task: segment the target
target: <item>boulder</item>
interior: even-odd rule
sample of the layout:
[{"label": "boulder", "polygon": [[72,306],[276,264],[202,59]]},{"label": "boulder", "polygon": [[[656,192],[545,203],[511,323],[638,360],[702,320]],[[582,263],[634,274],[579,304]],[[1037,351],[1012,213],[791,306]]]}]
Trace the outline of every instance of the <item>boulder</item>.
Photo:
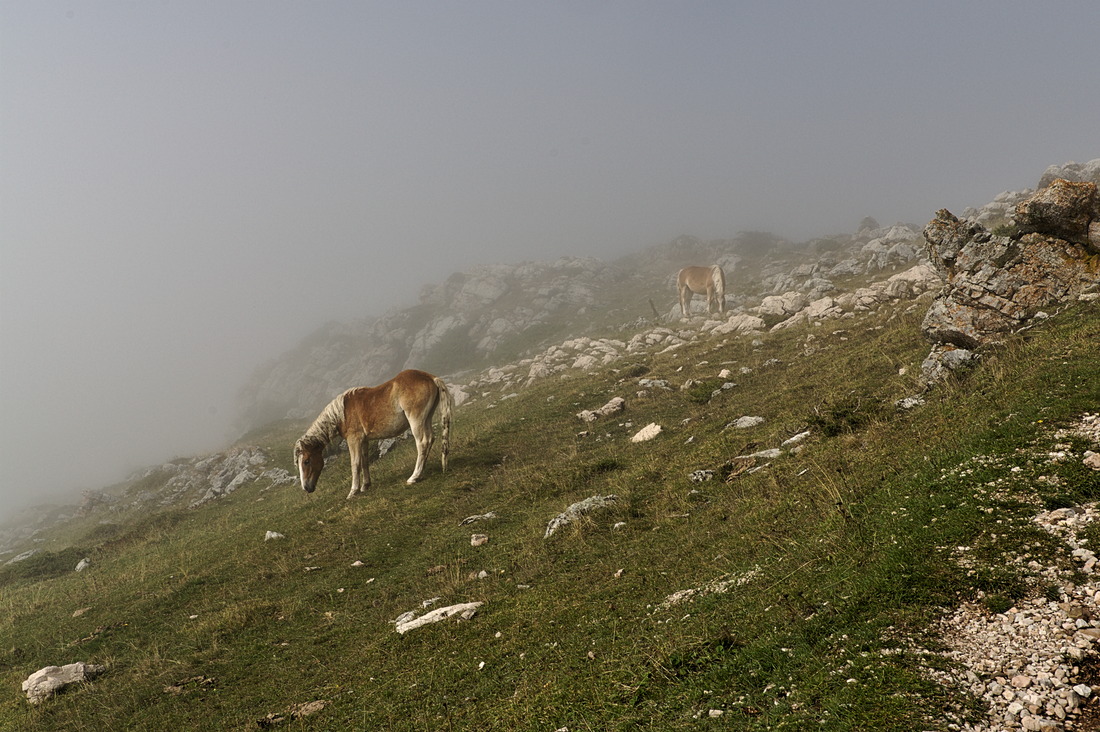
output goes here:
[{"label": "boulder", "polygon": [[809,301],[803,293],[796,291],[789,291],[780,295],[775,295],[764,297],[757,309],[758,316],[768,325],[774,325],[785,320],[805,308]]},{"label": "boulder", "polygon": [[720,335],[754,333],[764,330],[766,326],[765,321],[758,317],[743,313],[731,315],[728,320],[717,323],[714,327],[709,330],[715,335]]},{"label": "boulder", "polygon": [[576,416],[586,422],[591,422],[600,417],[604,417],[612,415],[625,410],[625,400],[620,397],[614,397],[603,406],[595,410],[581,410]]},{"label": "boulder", "polygon": [[644,427],[631,437],[631,442],[637,443],[651,440],[658,436],[662,431],[662,427],[655,423],[650,423]]},{"label": "boulder", "polygon": [[[921,367],[921,382],[927,386],[944,381],[951,373],[960,373],[976,365],[980,359],[980,355],[971,350],[954,346],[950,344],[937,344],[925,359]],[[918,405],[920,401],[914,401],[898,407],[907,408]]]},{"label": "boulder", "polygon": [[1015,222],[1021,234],[1033,233],[1047,235],[1079,244],[1091,245],[1095,251],[1100,252],[1100,196],[1097,191],[1097,184],[1090,182],[1073,182],[1058,178],[1027,200],[1016,205]]},{"label": "boulder", "polygon": [[106,667],[100,665],[77,662],[61,666],[47,666],[30,675],[22,684],[22,690],[27,694],[28,700],[31,704],[38,704],[53,695],[62,691],[73,684],[90,680],[104,672]]}]

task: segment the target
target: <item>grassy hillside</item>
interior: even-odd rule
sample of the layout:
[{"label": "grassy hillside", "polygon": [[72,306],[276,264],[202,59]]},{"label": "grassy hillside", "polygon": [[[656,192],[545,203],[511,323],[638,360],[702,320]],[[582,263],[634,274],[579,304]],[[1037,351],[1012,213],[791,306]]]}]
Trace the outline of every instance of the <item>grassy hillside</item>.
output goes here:
[{"label": "grassy hillside", "polygon": [[[329,463],[316,494],[259,482],[196,509],[73,525],[30,561],[0,568],[0,730],[242,730],[274,725],[286,730],[443,730],[946,729],[946,712],[965,720],[981,713],[966,696],[932,683],[925,669],[941,665],[932,623],[946,608],[979,597],[991,606],[1050,590],[1005,557],[1026,544],[1032,556],[1058,561],[1059,548],[1028,521],[1035,508],[1013,495],[978,490],[1004,478],[1048,506],[1100,499],[1100,475],[1073,462],[1037,463],[1055,428],[1100,405],[1100,306],[1080,303],[989,354],[977,371],[928,395],[925,405],[900,413],[892,402],[913,392],[927,345],[918,335],[922,309],[885,309],[859,318],[770,334],[755,348],[750,337],[716,340],[537,383],[513,398],[483,394],[457,411],[450,471],[442,476],[434,454],[423,482],[406,488],[414,447],[403,443],[373,466],[372,494],[345,502],[349,473],[346,454]],[[20,681],[41,666],[80,660],[106,664],[105,675],[34,708],[19,692]],[[392,620],[438,596],[436,606],[483,601],[475,617],[396,634]],[[542,538],[549,520],[579,499],[614,494],[615,505]],[[306,425],[280,423],[248,437],[290,468],[292,442]],[[574,415],[624,397],[626,412],[586,425]],[[739,460],[808,430],[800,451]],[[651,421],[664,426],[656,440],[634,444],[628,438]],[[949,558],[957,545],[974,547],[975,567],[961,568]],[[319,712],[291,720],[294,704],[327,701]],[[746,414],[765,422],[743,431],[727,425]],[[492,511],[498,518],[461,526],[462,518]],[[668,380],[670,389],[640,387],[639,378]],[[78,574],[70,569],[85,554],[93,567]],[[715,471],[709,482],[688,479],[696,470]],[[699,590],[679,603],[666,599],[687,588]],[[470,546],[473,533],[488,534],[487,544]],[[737,386],[722,391],[722,368]],[[264,542],[268,529],[286,538]]]}]

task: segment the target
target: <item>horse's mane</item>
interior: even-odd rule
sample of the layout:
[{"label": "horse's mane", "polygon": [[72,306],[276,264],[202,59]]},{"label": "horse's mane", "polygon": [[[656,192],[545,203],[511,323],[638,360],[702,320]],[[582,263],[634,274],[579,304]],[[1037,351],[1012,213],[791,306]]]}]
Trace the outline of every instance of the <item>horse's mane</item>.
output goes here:
[{"label": "horse's mane", "polygon": [[314,445],[325,447],[340,437],[340,428],[344,420],[345,415],[344,410],[345,392],[330,402],[322,411],[298,442],[299,444]]}]

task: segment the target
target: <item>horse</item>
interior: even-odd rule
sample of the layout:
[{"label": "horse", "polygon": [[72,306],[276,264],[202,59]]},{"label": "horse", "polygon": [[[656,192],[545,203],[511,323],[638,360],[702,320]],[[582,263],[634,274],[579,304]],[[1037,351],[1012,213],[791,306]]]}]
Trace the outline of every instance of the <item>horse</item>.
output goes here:
[{"label": "horse", "polygon": [[416,442],[417,458],[413,472],[406,482],[410,485],[419,480],[428,454],[434,442],[433,414],[440,407],[442,432],[442,470],[446,471],[448,461],[450,432],[454,401],[443,380],[427,372],[410,369],[401,372],[385,383],[371,387],[355,387],[347,390],[330,402],[294,446],[294,456],[302,487],[308,494],[314,491],[324,465],[324,450],[331,443],[342,437],[347,442],[351,459],[352,481],[348,499],[365,492],[371,483],[368,462],[368,441],[396,437],[410,430]]},{"label": "horse", "polygon": [[712,312],[712,304],[716,304],[719,313],[724,313],[725,307],[725,278],[723,270],[718,264],[709,267],[701,266],[691,266],[681,269],[677,276],[677,289],[683,317],[688,317],[692,294],[705,294],[707,299],[707,313]]}]

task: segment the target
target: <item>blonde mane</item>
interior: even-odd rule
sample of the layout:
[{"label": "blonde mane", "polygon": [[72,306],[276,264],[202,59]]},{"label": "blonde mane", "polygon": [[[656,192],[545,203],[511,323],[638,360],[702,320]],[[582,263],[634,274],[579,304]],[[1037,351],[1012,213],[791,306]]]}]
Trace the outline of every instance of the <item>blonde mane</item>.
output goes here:
[{"label": "blonde mane", "polygon": [[336,440],[340,439],[340,428],[344,420],[345,415],[344,410],[345,396],[348,392],[344,392],[326,406],[299,440],[299,444],[308,444],[326,446]]}]

